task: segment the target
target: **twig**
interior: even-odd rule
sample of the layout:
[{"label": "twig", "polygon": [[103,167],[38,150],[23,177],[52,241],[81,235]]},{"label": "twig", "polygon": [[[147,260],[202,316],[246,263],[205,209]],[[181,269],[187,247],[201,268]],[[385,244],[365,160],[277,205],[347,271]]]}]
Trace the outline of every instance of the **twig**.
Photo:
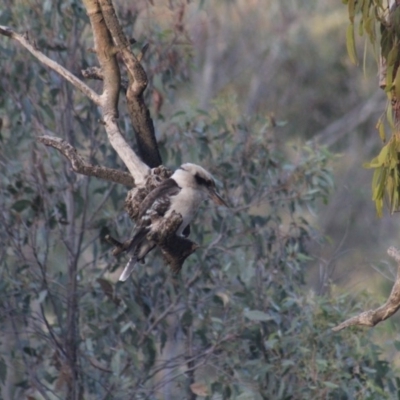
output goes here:
[{"label": "twig", "polygon": [[83,82],[70,72],[59,64],[49,58],[40,51],[35,46],[30,43],[27,33],[23,35],[19,34],[15,32],[10,28],[5,26],[0,26],[0,34],[8,37],[17,41],[39,60],[41,62],[59,74],[87,96],[97,105],[101,105],[101,99],[99,95]]},{"label": "twig", "polygon": [[400,252],[393,247],[390,247],[387,252],[390,257],[394,258],[398,265],[397,276],[391,292],[388,299],[384,305],[374,310],[369,310],[364,312],[345,321],[332,329],[332,330],[336,332],[348,327],[356,325],[372,327],[387,319],[397,312],[400,307]]},{"label": "twig", "polygon": [[104,167],[90,165],[83,160],[78,154],[75,148],[71,144],[60,138],[49,136],[40,136],[36,139],[42,143],[58,150],[70,161],[73,171],[84,175],[97,177],[106,180],[132,187],[135,186],[134,178],[128,173],[121,171]]}]

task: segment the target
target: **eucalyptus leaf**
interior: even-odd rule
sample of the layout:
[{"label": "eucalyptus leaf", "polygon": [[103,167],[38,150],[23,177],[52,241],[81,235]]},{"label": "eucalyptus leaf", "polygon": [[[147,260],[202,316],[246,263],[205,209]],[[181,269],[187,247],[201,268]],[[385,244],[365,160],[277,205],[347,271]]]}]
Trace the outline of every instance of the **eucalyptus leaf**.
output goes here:
[{"label": "eucalyptus leaf", "polygon": [[253,321],[269,321],[274,319],[272,316],[266,313],[259,310],[245,310],[244,312],[244,316],[249,319]]}]

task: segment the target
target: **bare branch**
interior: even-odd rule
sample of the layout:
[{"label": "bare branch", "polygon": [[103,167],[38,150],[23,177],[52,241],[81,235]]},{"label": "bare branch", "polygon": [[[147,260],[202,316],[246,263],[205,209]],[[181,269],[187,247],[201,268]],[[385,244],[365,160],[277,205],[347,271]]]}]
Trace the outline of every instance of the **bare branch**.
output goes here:
[{"label": "bare branch", "polygon": [[116,49],[113,43],[101,8],[97,0],[83,0],[89,17],[93,32],[96,52],[101,68],[103,78],[104,86],[103,92],[101,96],[101,105],[103,113],[104,122],[110,143],[118,154],[132,175],[137,185],[142,185],[146,176],[150,173],[150,169],[135,153],[129,145],[119,129],[116,119],[118,116],[118,102],[120,87],[120,73],[118,63],[116,57]]},{"label": "bare branch", "polygon": [[116,57],[116,53],[110,34],[106,25],[99,5],[97,0],[84,0],[83,2],[86,8],[90,21],[93,32],[96,54],[99,61],[104,79],[104,84],[102,96],[102,106],[104,115],[110,114],[114,117],[118,117],[118,106],[120,79],[120,71]]},{"label": "bare branch", "polygon": [[388,250],[388,255],[395,259],[398,264],[397,276],[391,292],[388,299],[384,305],[374,310],[369,310],[364,312],[345,321],[332,329],[335,332],[339,331],[350,326],[358,325],[372,327],[387,319],[397,312],[400,307],[400,252],[392,246]]},{"label": "bare branch", "polygon": [[162,162],[155,136],[154,127],[149,111],[143,99],[143,93],[147,86],[148,81],[146,73],[141,64],[139,58],[142,58],[146,50],[146,46],[137,58],[130,49],[130,42],[124,34],[120,25],[111,0],[99,0],[104,19],[111,34],[115,44],[128,71],[129,85],[126,96],[128,109],[132,124],[136,133],[137,143],[140,155],[147,165],[153,168],[162,164]]},{"label": "bare branch", "polygon": [[94,166],[87,163],[81,158],[74,147],[64,140],[60,138],[48,136],[39,136],[38,139],[41,143],[59,150],[71,163],[73,171],[88,176],[92,176],[117,183],[132,187],[136,185],[134,179],[129,173],[113,169],[98,166]]},{"label": "bare branch", "polygon": [[107,115],[104,119],[105,126],[108,136],[109,140],[111,144],[118,154],[126,166],[133,177],[135,181],[136,185],[140,186],[144,184],[146,178],[150,173],[150,168],[145,164],[141,160],[132,149],[128,144],[120,131],[119,127],[115,118],[111,115]]},{"label": "bare branch", "polygon": [[5,26],[0,26],[0,34],[11,38],[17,41],[24,47],[41,62],[59,74],[73,85],[92,100],[95,104],[100,105],[101,103],[100,96],[95,92],[88,86],[74,75],[66,69],[56,62],[49,58],[36,48],[36,46],[31,44],[28,38],[28,34],[21,35],[15,32],[10,28]]},{"label": "bare branch", "polygon": [[83,93],[89,97],[94,103],[102,107],[104,118],[105,127],[111,144],[127,167],[133,177],[134,181],[138,184],[142,183],[149,172],[149,168],[143,163],[130,147],[122,135],[115,119],[118,115],[117,106],[120,87],[119,69],[115,57],[115,49],[96,0],[85,0],[87,4],[98,6],[90,17],[98,22],[95,23],[96,31],[92,24],[95,37],[95,43],[100,44],[96,49],[104,77],[104,90],[101,97],[88,86],[65,68],[42,53],[29,41],[27,34],[23,35],[16,33],[10,27],[0,26],[0,34],[16,40],[37,58],[42,63],[58,73]]}]

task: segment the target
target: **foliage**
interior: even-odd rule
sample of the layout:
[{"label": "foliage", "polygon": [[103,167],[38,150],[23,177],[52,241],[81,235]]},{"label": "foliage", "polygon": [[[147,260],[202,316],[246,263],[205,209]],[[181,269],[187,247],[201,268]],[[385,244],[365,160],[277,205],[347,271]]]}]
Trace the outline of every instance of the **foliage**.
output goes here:
[{"label": "foliage", "polygon": [[400,183],[399,180],[398,154],[400,149],[400,146],[398,134],[395,134],[383,148],[378,156],[373,159],[370,163],[365,163],[363,167],[370,168],[374,168],[375,170],[373,177],[372,184],[373,197],[372,198],[375,202],[377,211],[379,216],[382,216],[384,194],[386,189],[388,198],[391,206],[391,213],[395,212],[399,206],[399,195],[398,188]]},{"label": "foliage", "polygon": [[[364,166],[371,168],[376,168],[372,182],[372,198],[375,203],[378,215],[382,216],[383,199],[386,192],[391,214],[399,210],[400,183],[398,177],[398,168],[400,161],[397,145],[398,141],[399,108],[397,104],[400,97],[400,57],[399,52],[400,34],[399,25],[400,9],[395,1],[389,8],[390,2],[385,3],[378,0],[366,0],[360,1],[346,0],[342,2],[347,3],[350,22],[348,27],[346,40],[349,56],[353,62],[357,64],[356,46],[354,36],[356,18],[359,14],[359,27],[358,32],[361,36],[366,33],[379,59],[380,86],[385,90],[388,100],[386,111],[386,122],[390,126],[392,134],[391,139],[382,149],[378,156]],[[377,126],[382,142],[386,141],[384,118],[380,117]]]},{"label": "foliage", "polygon": [[[150,258],[127,284],[115,284],[118,275],[113,272],[124,265],[125,259],[114,260],[103,238],[110,231],[114,237],[128,238],[132,226],[121,210],[126,190],[91,178],[76,176],[61,156],[36,144],[32,132],[52,132],[71,141],[87,159],[94,163],[116,167],[120,163],[104,140],[96,109],[12,44],[1,40],[1,52],[8,55],[0,82],[1,98],[0,111],[3,122],[0,155],[3,184],[0,189],[1,252],[0,263],[0,377],[3,398],[65,398],[65,387],[72,376],[67,364],[71,275],[71,264],[76,266],[78,274],[71,279],[78,284],[79,341],[73,344],[78,349],[77,372],[82,389],[81,398],[100,399],[204,397],[242,399],[336,398],[385,399],[398,394],[397,382],[387,364],[379,359],[380,351],[367,337],[334,335],[328,330],[346,315],[356,310],[356,305],[345,296],[334,299],[316,298],[304,290],[305,271],[311,258],[308,249],[310,242],[320,238],[308,219],[317,201],[328,201],[332,183],[329,167],[330,153],[311,144],[295,148],[278,143],[280,121],[259,117],[237,118],[234,100],[220,98],[209,113],[200,110],[180,111],[155,123],[163,129],[160,144],[165,162],[173,166],[189,160],[200,163],[210,169],[220,181],[221,191],[232,206],[230,210],[207,208],[202,210],[193,229],[192,238],[203,245],[188,261],[176,283],[157,255]],[[64,2],[55,7],[50,1],[29,9],[25,1],[8,7],[9,15],[2,14],[2,23],[17,24],[30,11],[33,35],[45,41],[48,32],[56,32],[76,45],[67,51],[48,50],[52,57],[75,68],[92,63],[86,51],[86,17],[75,1]],[[176,73],[168,74],[168,65],[164,65],[162,83],[168,87],[174,83]],[[175,38],[160,28],[150,39],[161,46],[160,38]],[[128,24],[133,22],[127,8],[119,17]],[[156,57],[146,60],[155,72],[160,60]],[[59,9],[62,5],[68,11],[64,20]]]}]

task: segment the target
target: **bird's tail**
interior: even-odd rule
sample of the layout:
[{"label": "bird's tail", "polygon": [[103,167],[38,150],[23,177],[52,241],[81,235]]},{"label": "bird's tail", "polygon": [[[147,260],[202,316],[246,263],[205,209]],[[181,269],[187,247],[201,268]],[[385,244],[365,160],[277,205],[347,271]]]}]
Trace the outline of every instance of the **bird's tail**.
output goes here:
[{"label": "bird's tail", "polygon": [[132,256],[129,260],[122,273],[119,279],[119,281],[126,281],[133,271],[137,262],[137,258],[136,256]]}]

